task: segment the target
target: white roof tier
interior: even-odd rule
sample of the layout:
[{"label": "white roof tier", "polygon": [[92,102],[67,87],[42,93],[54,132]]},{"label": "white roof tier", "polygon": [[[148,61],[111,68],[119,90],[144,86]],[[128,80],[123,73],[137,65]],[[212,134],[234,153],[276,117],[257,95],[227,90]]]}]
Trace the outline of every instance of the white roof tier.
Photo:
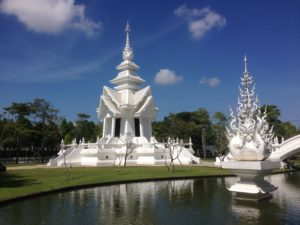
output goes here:
[{"label": "white roof tier", "polygon": [[126,70],[121,72],[113,79],[109,81],[114,84],[123,84],[129,82],[139,84],[145,82],[145,80],[144,80],[133,72],[134,71]]},{"label": "white roof tier", "polygon": [[151,91],[150,86],[148,86],[134,93],[130,91],[125,90],[121,92],[119,92],[115,90],[105,86],[103,88],[103,96],[105,96],[111,100],[118,108],[122,105],[131,105],[136,106],[140,104],[149,96],[151,96]]},{"label": "white roof tier", "polygon": [[124,70],[138,70],[139,68],[140,67],[133,62],[128,60],[127,60],[125,61],[124,61],[117,66],[116,69],[119,70],[123,71]]}]

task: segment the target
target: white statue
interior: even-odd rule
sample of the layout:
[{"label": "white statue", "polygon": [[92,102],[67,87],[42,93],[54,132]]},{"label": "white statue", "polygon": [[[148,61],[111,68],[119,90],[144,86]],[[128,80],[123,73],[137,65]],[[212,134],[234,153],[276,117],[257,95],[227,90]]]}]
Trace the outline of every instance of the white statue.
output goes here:
[{"label": "white statue", "polygon": [[229,142],[229,148],[230,152],[235,160],[247,160],[245,161],[265,160],[269,156],[272,142],[273,135],[272,128],[270,130],[268,124],[266,120],[266,108],[262,116],[259,107],[259,101],[257,96],[255,96],[255,86],[251,75],[247,70],[247,59],[246,56],[244,60],[245,64],[245,69],[243,77],[241,79],[241,83],[243,88],[240,88],[240,98],[238,98],[238,114],[236,118],[231,108],[230,110],[231,116],[230,128],[227,128],[227,135]]}]

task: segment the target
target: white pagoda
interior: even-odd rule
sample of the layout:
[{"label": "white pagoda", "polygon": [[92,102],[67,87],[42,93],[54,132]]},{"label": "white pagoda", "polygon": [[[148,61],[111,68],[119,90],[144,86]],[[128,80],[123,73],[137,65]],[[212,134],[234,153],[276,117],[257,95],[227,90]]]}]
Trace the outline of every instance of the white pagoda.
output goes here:
[{"label": "white pagoda", "polygon": [[77,145],[75,139],[71,145],[62,145],[57,157],[50,160],[48,166],[62,166],[66,165],[79,166],[90,166],[121,165],[125,163],[133,165],[152,165],[159,164],[163,165],[172,161],[176,164],[181,164],[186,165],[194,163],[200,163],[200,159],[194,156],[191,141],[184,143],[178,139],[168,139],[168,143],[158,143],[152,135],[152,123],[155,119],[156,113],[158,109],[155,105],[150,86],[142,88],[139,86],[145,82],[136,72],[140,67],[133,62],[133,51],[130,45],[130,37],[129,39],[130,27],[128,22],[125,29],[126,35],[126,43],[123,52],[123,62],[115,68],[120,71],[117,76],[109,82],[115,85],[112,89],[104,85],[103,92],[100,98],[100,104],[97,110],[98,116],[103,122],[103,131],[102,138],[98,138],[96,143],[85,143],[83,138]]},{"label": "white pagoda", "polygon": [[133,51],[130,45],[130,41],[129,37],[130,29],[129,23],[126,24],[126,44],[123,53],[123,62],[115,68],[120,71],[116,77],[109,82],[115,85],[114,89],[104,86],[103,89],[103,94],[100,98],[100,105],[97,110],[98,116],[103,122],[103,138],[120,137],[125,135],[133,136],[143,142],[146,141],[150,141],[152,134],[152,128],[151,124],[154,120],[158,109],[155,106],[150,86],[143,88],[139,85],[145,82],[136,72],[140,67],[133,62]]}]

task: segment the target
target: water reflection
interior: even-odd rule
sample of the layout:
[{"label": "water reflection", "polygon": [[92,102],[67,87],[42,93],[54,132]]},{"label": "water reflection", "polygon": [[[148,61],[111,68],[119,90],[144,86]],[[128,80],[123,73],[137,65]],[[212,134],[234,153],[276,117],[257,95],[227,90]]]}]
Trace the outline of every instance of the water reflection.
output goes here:
[{"label": "water reflection", "polygon": [[286,174],[274,175],[266,178],[273,184],[279,187],[271,200],[260,202],[247,202],[234,200],[230,192],[225,189],[235,182],[237,178],[212,178],[189,180],[165,181],[115,185],[44,196],[8,205],[0,208],[0,224],[18,225],[23,224],[29,225],[42,224],[81,224],[150,224],[270,224],[274,225],[289,224],[299,224],[300,206],[300,172]]}]

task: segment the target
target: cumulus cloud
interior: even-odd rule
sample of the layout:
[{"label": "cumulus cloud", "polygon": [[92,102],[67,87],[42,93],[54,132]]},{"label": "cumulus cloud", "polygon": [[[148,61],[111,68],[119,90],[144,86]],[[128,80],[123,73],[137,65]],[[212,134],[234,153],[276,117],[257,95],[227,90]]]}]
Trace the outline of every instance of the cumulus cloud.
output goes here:
[{"label": "cumulus cloud", "polygon": [[85,33],[89,38],[98,34],[102,27],[102,22],[95,22],[85,16],[85,5],[81,4],[75,4],[75,0],[3,0],[0,5],[0,9],[2,13],[16,16],[19,21],[24,24],[27,28],[36,32],[45,33],[56,34],[68,29],[72,29],[81,31]]},{"label": "cumulus cloud", "polygon": [[156,83],[162,85],[172,85],[179,82],[183,80],[183,77],[178,75],[176,75],[175,71],[173,71],[169,69],[161,69],[156,75],[154,81]]},{"label": "cumulus cloud", "polygon": [[222,81],[218,78],[216,77],[208,78],[207,79],[204,75],[201,80],[200,79],[199,84],[206,84],[211,87],[215,87],[219,86],[219,85],[221,82]]},{"label": "cumulus cloud", "polygon": [[215,28],[219,28],[220,29],[226,25],[226,18],[221,15],[207,7],[199,9],[193,8],[195,9],[190,9],[184,4],[178,8],[174,10],[174,14],[179,17],[182,17],[186,19],[188,23],[188,29],[192,37],[198,40],[199,40],[205,36],[208,32]]}]

